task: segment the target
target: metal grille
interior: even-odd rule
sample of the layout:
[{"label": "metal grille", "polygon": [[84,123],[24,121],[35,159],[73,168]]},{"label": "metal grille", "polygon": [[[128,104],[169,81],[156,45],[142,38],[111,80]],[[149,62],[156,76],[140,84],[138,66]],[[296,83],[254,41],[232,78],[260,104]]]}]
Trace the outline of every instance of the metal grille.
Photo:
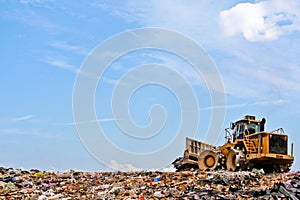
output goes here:
[{"label": "metal grille", "polygon": [[269,152],[271,153],[282,154],[287,155],[287,136],[285,135],[270,135],[269,146]]}]

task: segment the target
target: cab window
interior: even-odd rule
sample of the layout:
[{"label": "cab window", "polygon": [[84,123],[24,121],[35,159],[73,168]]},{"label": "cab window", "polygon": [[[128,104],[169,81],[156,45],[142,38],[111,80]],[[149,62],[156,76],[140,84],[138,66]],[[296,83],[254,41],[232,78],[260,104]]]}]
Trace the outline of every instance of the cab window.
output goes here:
[{"label": "cab window", "polygon": [[249,123],[247,126],[248,133],[251,134],[255,133],[260,131],[260,128],[258,124],[256,123]]}]

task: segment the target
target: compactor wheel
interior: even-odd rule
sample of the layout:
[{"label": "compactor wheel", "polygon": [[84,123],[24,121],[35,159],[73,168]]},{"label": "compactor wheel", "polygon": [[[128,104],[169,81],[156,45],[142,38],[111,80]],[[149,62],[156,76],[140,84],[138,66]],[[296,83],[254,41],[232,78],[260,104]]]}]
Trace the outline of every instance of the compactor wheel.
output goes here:
[{"label": "compactor wheel", "polygon": [[227,170],[232,171],[236,171],[238,164],[239,159],[238,152],[232,149],[230,150],[229,150],[226,161],[226,166]]},{"label": "compactor wheel", "polygon": [[216,152],[210,150],[206,150],[201,153],[198,158],[198,165],[200,170],[206,170],[208,169],[213,170],[217,167],[218,161],[218,157],[216,153]]},{"label": "compactor wheel", "polygon": [[290,165],[286,164],[288,165],[279,165],[280,171],[281,172],[289,172],[290,170]]}]

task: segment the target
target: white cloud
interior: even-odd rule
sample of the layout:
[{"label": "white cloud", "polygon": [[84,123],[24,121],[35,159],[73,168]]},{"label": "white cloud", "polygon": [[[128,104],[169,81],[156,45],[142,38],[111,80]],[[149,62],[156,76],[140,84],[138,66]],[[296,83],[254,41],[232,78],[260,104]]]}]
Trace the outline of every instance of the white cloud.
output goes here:
[{"label": "white cloud", "polygon": [[30,119],[34,117],[34,115],[26,115],[26,116],[15,118],[14,117],[13,121],[22,121]]},{"label": "white cloud", "polygon": [[116,161],[115,160],[111,160],[110,162],[110,166],[114,169],[122,171],[127,171],[131,172],[138,171],[142,171],[142,169],[136,167],[131,164],[120,164]]},{"label": "white cloud", "polygon": [[[131,70],[135,68],[136,69],[150,63],[154,65],[157,64],[157,66],[161,65],[169,68],[175,71],[188,82],[192,85],[198,85],[206,88],[205,80],[202,76],[202,74],[200,74],[195,70],[194,66],[189,63],[176,55],[165,52],[161,50],[157,51],[153,50],[144,50],[140,52],[132,55],[127,55],[125,60],[131,62],[129,61],[133,60],[139,64],[133,67],[125,63],[120,63],[112,65],[111,67],[114,71],[127,73]],[[168,76],[170,74],[161,73],[161,71],[156,68],[148,68],[149,74],[153,73],[161,77],[161,80],[174,80]],[[106,77],[102,77],[103,82],[109,84],[115,85],[119,83],[125,86],[130,86],[129,82],[118,82],[121,81],[115,78]],[[132,75],[130,78],[133,82],[143,82],[145,79],[145,77]],[[177,86],[181,86],[180,83],[175,81],[173,85],[178,84]],[[115,76],[115,72],[113,75]],[[148,74],[145,75],[148,76]]]},{"label": "white cloud", "polygon": [[70,64],[66,61],[63,60],[50,57],[47,58],[43,60],[42,61],[53,66],[64,69],[68,70],[74,73],[78,73],[79,70],[74,66]]},{"label": "white cloud", "polygon": [[[214,60],[221,73],[223,79],[227,94],[240,98],[250,99],[250,101],[263,101],[266,99],[287,99],[290,95],[300,91],[299,80],[297,76],[299,69],[297,69],[299,47],[295,45],[298,41],[295,36],[290,37],[289,35],[281,40],[275,40],[279,37],[300,30],[300,1],[296,0],[274,0],[262,1],[255,3],[237,3],[233,8],[234,2],[222,1],[218,4],[212,3],[205,3],[205,1],[165,1],[158,4],[156,0],[144,1],[139,1],[133,0],[126,3],[117,3],[113,5],[101,4],[101,8],[113,11],[117,10],[118,15],[131,22],[134,22],[142,26],[151,26],[169,28],[191,36],[198,42],[205,47]],[[160,60],[159,62],[168,66],[173,66],[193,85],[205,85],[204,80],[193,70],[169,56],[161,58],[156,55],[147,54],[145,61]],[[252,42],[251,43],[238,37],[224,38],[217,24],[221,23],[224,32],[229,36],[242,35],[249,41],[263,41],[268,40],[268,43]],[[116,83],[115,79],[111,78],[107,83],[114,84]],[[207,79],[212,80],[215,78],[206,76]]]},{"label": "white cloud", "polygon": [[59,25],[50,20],[49,18],[39,14],[39,13],[29,9],[21,9],[23,10],[9,11],[1,13],[1,17],[3,17],[9,19],[14,20],[20,23],[31,26],[32,27],[41,29],[47,32],[52,34],[56,34],[63,31],[64,30],[66,30],[66,28]]},{"label": "white cloud", "polygon": [[[0,135],[13,135],[34,136],[46,138],[61,138],[61,135],[51,132],[52,133],[47,133],[47,131],[38,129],[32,129],[14,128],[8,128],[6,129],[0,129]],[[16,137],[16,142],[19,141]],[[9,141],[12,142],[14,141]]]},{"label": "white cloud", "polygon": [[111,79],[104,77],[102,79],[104,83],[113,85],[117,85],[119,81],[120,80]]},{"label": "white cloud", "polygon": [[15,128],[12,128],[8,129],[0,129],[0,133],[3,134],[12,134],[17,135],[15,134],[20,135],[24,135],[28,133],[27,131]]},{"label": "white cloud", "polygon": [[72,51],[79,54],[83,55],[87,55],[88,54],[88,50],[86,48],[79,46],[68,44],[67,42],[61,41],[58,41],[50,43],[50,46],[55,47],[55,48],[67,51]]},{"label": "white cloud", "polygon": [[223,109],[238,108],[244,107],[248,104],[233,104],[231,105],[221,105],[211,106],[200,109],[200,111],[210,110],[217,109]]},{"label": "white cloud", "polygon": [[120,120],[121,119],[109,118],[102,118],[104,119],[99,119],[87,121],[80,122],[74,123],[76,122],[70,122],[62,124],[63,125],[73,125],[77,124],[80,125],[93,123],[98,122],[108,122]]},{"label": "white cloud", "polygon": [[93,74],[84,71],[71,64],[67,61],[61,58],[55,58],[48,56],[45,58],[40,60],[43,62],[55,67],[62,69],[67,70],[79,76],[83,76],[90,79],[98,79],[98,77]]},{"label": "white cloud", "polygon": [[200,1],[194,0],[190,1],[174,0],[157,1],[157,0],[142,1],[138,0],[132,0],[128,1],[122,1],[112,4],[114,6],[102,3],[99,6],[95,5],[93,6],[109,11],[113,15],[121,17],[130,23],[136,23],[140,27],[158,27],[174,29],[186,34],[196,36],[199,38],[203,38],[203,42],[210,42],[206,39],[211,37],[217,33],[217,31],[211,31],[216,29],[215,24],[217,20],[218,13],[216,10],[220,11],[221,5],[224,2],[219,2],[215,4],[208,1]]},{"label": "white cloud", "polygon": [[242,108],[247,106],[260,105],[282,105],[286,103],[286,101],[282,99],[275,99],[271,100],[261,101],[246,103],[237,104],[225,105],[219,105],[206,107],[201,109],[201,111],[217,109],[225,109]]},{"label": "white cloud", "polygon": [[47,2],[47,0],[20,0],[19,2],[22,4],[39,4]]},{"label": "white cloud", "polygon": [[267,1],[263,1],[258,3],[240,3],[233,7],[227,10],[220,12],[220,23],[226,36],[231,36],[241,34],[249,41],[253,41],[276,40],[279,36],[295,31],[300,30],[300,5],[298,0],[288,0],[284,1],[280,0],[271,0]]},{"label": "white cloud", "polygon": [[288,102],[284,101],[286,100],[280,99],[274,99],[276,100],[263,101],[252,103],[252,105],[282,105]]},{"label": "white cloud", "polygon": [[[192,84],[195,85],[199,85],[203,87],[205,87],[204,77],[203,78],[201,73],[200,75],[194,67],[194,66],[189,63],[181,58],[178,57],[173,55],[171,56],[167,54],[160,54],[160,52],[153,52],[151,53],[147,53],[145,57],[145,59],[149,59],[150,58],[155,60],[159,63],[170,68],[176,70],[183,77],[187,80]],[[206,78],[211,78],[209,77],[205,77]]]}]

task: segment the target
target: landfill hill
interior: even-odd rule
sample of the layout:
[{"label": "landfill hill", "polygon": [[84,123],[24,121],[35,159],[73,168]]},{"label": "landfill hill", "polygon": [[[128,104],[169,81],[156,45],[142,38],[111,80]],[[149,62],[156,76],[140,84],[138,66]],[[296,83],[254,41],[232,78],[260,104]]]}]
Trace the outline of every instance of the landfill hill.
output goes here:
[{"label": "landfill hill", "polygon": [[133,199],[141,200],[150,199],[291,199],[295,200],[300,198],[300,172],[277,173],[265,174],[260,170],[256,170],[252,172],[245,171],[237,172],[220,171],[214,172],[189,171],[175,172],[81,172],[71,170],[67,172],[42,172],[38,170],[31,170],[27,171],[18,169],[6,168],[0,168],[0,199],[20,199],[43,200],[50,199],[54,200],[61,199]]}]

